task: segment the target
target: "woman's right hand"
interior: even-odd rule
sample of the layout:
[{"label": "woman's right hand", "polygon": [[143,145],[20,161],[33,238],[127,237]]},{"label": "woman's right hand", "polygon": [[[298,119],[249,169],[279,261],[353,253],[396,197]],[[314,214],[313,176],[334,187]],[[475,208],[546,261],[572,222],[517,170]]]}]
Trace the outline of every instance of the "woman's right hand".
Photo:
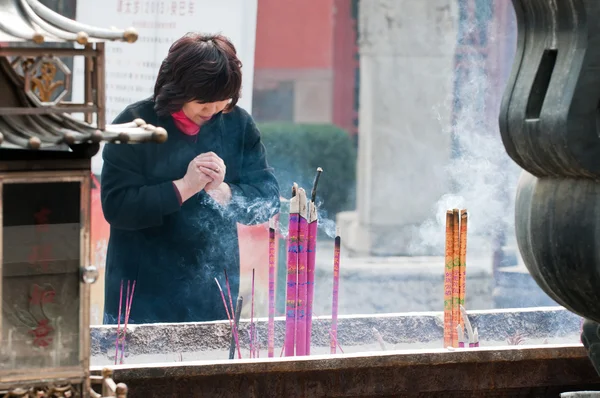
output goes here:
[{"label": "woman's right hand", "polygon": [[183,202],[204,189],[208,183],[212,182],[212,178],[208,176],[200,170],[197,159],[193,159],[189,164],[185,176],[181,179],[173,182],[179,191]]}]

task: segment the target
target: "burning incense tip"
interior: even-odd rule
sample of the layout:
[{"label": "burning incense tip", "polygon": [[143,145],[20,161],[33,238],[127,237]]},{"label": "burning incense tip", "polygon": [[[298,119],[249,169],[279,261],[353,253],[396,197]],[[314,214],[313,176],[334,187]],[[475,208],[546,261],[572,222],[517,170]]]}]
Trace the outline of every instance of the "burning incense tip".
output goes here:
[{"label": "burning incense tip", "polygon": [[214,279],[221,293],[223,293],[223,291],[221,287],[219,282],[218,281],[216,277]]},{"label": "burning incense tip", "polygon": [[275,220],[276,219],[272,218],[270,219],[269,220],[269,228],[271,229],[275,229]]},{"label": "burning incense tip", "polygon": [[336,227],[335,232],[336,237],[339,237],[340,235],[340,227]]},{"label": "burning incense tip", "polygon": [[318,167],[317,170],[313,184],[313,187],[311,193],[311,201],[314,202],[316,201],[317,188],[320,176],[323,171],[324,170],[320,167]]}]

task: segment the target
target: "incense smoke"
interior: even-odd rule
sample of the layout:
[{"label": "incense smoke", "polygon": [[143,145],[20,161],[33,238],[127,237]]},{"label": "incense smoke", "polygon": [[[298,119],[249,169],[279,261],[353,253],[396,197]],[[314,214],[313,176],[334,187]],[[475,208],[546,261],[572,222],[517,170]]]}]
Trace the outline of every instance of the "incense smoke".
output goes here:
[{"label": "incense smoke", "polygon": [[[491,252],[502,234],[507,234],[510,240],[514,233],[514,200],[519,170],[506,153],[501,140],[498,124],[500,103],[511,67],[515,48],[514,35],[502,34],[492,34],[495,21],[485,20],[478,24],[460,21],[466,28],[459,32],[458,43],[464,43],[473,35],[480,35],[482,31],[487,31],[489,44],[485,55],[473,48],[466,54],[457,46],[457,57],[461,57],[460,67],[455,70],[455,90],[453,101],[454,121],[447,131],[452,137],[453,145],[451,159],[445,170],[446,179],[449,183],[449,193],[441,196],[433,208],[435,216],[422,224],[412,244],[412,251],[416,254],[442,254],[444,249],[444,227],[446,210],[454,208],[466,208],[469,213],[469,252]],[[511,50],[510,60],[504,59],[502,54],[498,54],[503,45]]]}]

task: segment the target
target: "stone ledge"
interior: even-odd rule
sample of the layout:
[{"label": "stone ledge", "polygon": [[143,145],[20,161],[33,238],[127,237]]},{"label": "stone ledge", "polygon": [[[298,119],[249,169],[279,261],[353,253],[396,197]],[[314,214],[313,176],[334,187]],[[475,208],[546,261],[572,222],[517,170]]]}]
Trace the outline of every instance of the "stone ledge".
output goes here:
[{"label": "stone ledge", "polygon": [[[433,348],[442,347],[443,333],[443,314],[438,312],[339,316],[338,321],[338,341],[346,352],[358,352],[378,349],[379,345],[373,333],[373,327],[378,330],[388,349],[413,348]],[[131,362],[133,357],[143,355],[164,355],[188,353],[191,358],[202,358],[206,360],[225,358],[230,346],[230,327],[227,321],[195,323],[128,325],[127,350]],[[497,346],[506,344],[506,336],[518,333],[532,342],[542,342],[545,338],[550,343],[579,343],[580,317],[560,307],[509,310],[469,311],[469,317],[473,326],[478,328],[482,346]],[[92,364],[105,361],[115,352],[116,325],[91,326],[91,338]],[[318,352],[329,347],[330,317],[320,317],[313,320],[312,344]],[[275,324],[276,355],[279,355],[285,332],[285,318],[277,317]],[[261,347],[267,347],[267,318],[258,318],[256,324]],[[249,319],[241,319],[240,324],[240,344],[244,350],[248,345]]]},{"label": "stone ledge", "polygon": [[[273,397],[291,398],[332,396],[345,397],[465,397],[557,396],[559,393],[600,388],[600,380],[581,345],[554,345],[518,348],[478,349],[449,351],[445,350],[353,354],[296,358],[219,361],[209,363],[155,364],[136,366],[111,366],[116,382],[126,382],[129,388],[129,398],[155,396],[218,397],[241,396],[266,398]],[[92,367],[92,372],[99,375],[100,367]]]}]

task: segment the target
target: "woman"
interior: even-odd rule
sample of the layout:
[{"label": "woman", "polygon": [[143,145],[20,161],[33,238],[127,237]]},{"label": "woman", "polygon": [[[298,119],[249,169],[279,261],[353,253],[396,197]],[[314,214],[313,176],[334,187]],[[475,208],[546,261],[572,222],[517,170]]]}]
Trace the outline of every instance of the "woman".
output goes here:
[{"label": "woman", "polygon": [[265,222],[279,210],[279,187],[267,164],[265,150],[258,131],[250,115],[237,106],[242,81],[241,64],[232,43],[223,36],[188,34],[173,44],[160,68],[152,97],[129,106],[114,120],[115,124],[128,122],[140,117],[151,125],[164,127],[168,133],[168,142],[132,145],[106,144],[103,153],[104,163],[101,178],[101,195],[103,212],[111,227],[107,256],[105,290],[105,323],[115,324],[118,317],[121,281],[137,281],[128,323],[209,321],[226,318],[226,314],[214,277],[224,284],[224,268],[228,271],[234,303],[239,283],[239,256],[236,223],[253,224]]}]

